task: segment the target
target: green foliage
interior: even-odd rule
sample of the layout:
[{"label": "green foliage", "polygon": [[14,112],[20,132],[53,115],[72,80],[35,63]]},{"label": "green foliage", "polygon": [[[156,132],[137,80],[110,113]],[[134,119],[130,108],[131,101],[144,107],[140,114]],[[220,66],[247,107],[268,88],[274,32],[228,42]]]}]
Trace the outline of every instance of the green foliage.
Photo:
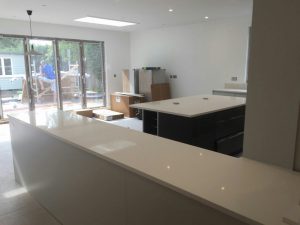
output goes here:
[{"label": "green foliage", "polygon": [[[80,52],[78,43],[66,41],[60,41],[59,44],[60,64],[62,72],[63,71],[68,71],[69,69],[69,64],[79,64],[79,60],[80,55],[79,50]],[[38,69],[38,65],[39,67],[41,61],[44,61],[54,66],[55,63],[54,58],[54,54],[53,45],[36,45],[35,44],[34,49],[43,55],[39,56],[32,56],[35,57],[36,66]]]},{"label": "green foliage", "polygon": [[72,64],[79,64],[80,58],[80,53],[79,44],[74,42],[62,41],[59,42],[59,46],[60,60],[61,70],[67,71],[69,68],[69,63]]},{"label": "green foliage", "polygon": [[102,82],[104,73],[102,65],[102,52],[101,45],[93,43],[85,43],[84,45],[84,49],[86,61],[86,73],[90,75],[89,79],[90,81],[88,87],[89,90],[97,92],[102,92],[104,91],[103,82]]},{"label": "green foliage", "polygon": [[[84,43],[84,47],[86,74],[89,75],[87,79],[88,81],[87,88],[89,91],[100,92],[104,91],[103,77],[104,73],[104,69],[102,65],[103,64],[102,45],[95,43]],[[69,71],[69,64],[80,64],[80,50],[78,42],[64,41],[59,41],[60,65],[62,71]],[[55,65],[54,53],[53,44],[40,44],[37,42],[33,42],[33,48],[42,55],[32,56],[31,57],[32,66],[35,68],[38,74],[41,61],[44,61],[50,64]],[[24,54],[23,39],[19,38],[0,38],[0,53],[13,53]]]},{"label": "green foliage", "polygon": [[0,39],[0,53],[10,53],[19,54],[23,54],[24,52],[23,40],[22,39],[14,38],[9,38],[3,37],[1,38]]}]

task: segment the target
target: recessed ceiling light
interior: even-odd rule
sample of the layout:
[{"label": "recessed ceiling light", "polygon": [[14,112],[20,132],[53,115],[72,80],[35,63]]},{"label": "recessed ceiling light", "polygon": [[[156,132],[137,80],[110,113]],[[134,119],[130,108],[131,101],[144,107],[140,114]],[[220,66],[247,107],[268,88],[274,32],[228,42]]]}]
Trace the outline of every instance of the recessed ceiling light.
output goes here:
[{"label": "recessed ceiling light", "polygon": [[43,7],[47,7],[47,5],[45,4],[40,5]]},{"label": "recessed ceiling light", "polygon": [[73,21],[81,22],[97,24],[111,26],[122,27],[127,26],[136,25],[136,23],[121,21],[107,19],[92,17],[85,17],[83,18],[76,19]]},{"label": "recessed ceiling light", "polygon": [[174,10],[170,8],[168,11],[171,12],[175,11]]},{"label": "recessed ceiling light", "polygon": [[203,17],[207,20],[210,18],[207,16]]}]

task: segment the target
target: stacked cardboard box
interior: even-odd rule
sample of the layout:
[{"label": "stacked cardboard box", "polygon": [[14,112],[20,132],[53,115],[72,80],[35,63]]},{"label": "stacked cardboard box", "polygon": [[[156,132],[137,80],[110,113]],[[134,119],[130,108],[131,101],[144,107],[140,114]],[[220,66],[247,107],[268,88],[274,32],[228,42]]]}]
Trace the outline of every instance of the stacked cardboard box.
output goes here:
[{"label": "stacked cardboard box", "polygon": [[145,101],[145,97],[142,95],[133,94],[127,93],[116,92],[112,94],[111,95],[111,110],[122,113],[127,117],[135,117],[137,113],[137,110],[129,107],[131,104],[135,104],[144,102]]},{"label": "stacked cardboard box", "polygon": [[95,110],[93,111],[94,115],[94,117],[102,120],[109,121],[120,119],[123,119],[124,118],[124,114],[122,113],[117,112],[105,109],[98,109],[100,110]]}]

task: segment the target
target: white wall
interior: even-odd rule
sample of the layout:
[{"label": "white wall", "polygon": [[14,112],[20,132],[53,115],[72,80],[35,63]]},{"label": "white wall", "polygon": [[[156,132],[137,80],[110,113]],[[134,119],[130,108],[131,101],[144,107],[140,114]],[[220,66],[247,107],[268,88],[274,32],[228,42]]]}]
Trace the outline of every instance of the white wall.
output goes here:
[{"label": "white wall", "polygon": [[291,1],[281,0],[254,0],[253,23],[250,63],[249,64],[249,75],[245,131],[244,152],[245,156],[253,159],[286,167],[290,169],[294,168],[294,164],[299,165],[299,158],[295,161],[296,140],[299,110],[300,94],[300,66],[299,62],[300,56],[300,16],[299,12],[300,6],[300,1],[295,0]]},{"label": "white wall", "polygon": [[[82,28],[74,27],[70,26],[58,25],[42,23],[32,23],[33,31],[33,35],[35,36],[79,39],[87,40],[104,41],[105,45],[105,62],[106,70],[107,92],[109,94],[115,91],[122,91],[122,79],[121,75],[122,69],[129,68],[130,64],[130,37],[128,32],[122,32],[102,30],[98,29]],[[0,34],[8,34],[25,35],[29,35],[29,23],[25,21],[10,20],[0,19]],[[118,75],[114,78],[114,74]]]},{"label": "white wall", "polygon": [[144,31],[132,32],[130,36],[131,44],[131,68],[139,68],[145,66],[158,66],[167,69],[168,74],[175,74],[179,78],[170,80],[173,97],[178,97],[206,93],[211,93],[213,89],[220,88],[224,88],[224,82],[230,82],[231,76],[238,76],[238,82],[244,82],[245,78],[245,73],[247,53],[248,32],[251,22],[251,18],[240,18],[203,22],[203,23]]}]

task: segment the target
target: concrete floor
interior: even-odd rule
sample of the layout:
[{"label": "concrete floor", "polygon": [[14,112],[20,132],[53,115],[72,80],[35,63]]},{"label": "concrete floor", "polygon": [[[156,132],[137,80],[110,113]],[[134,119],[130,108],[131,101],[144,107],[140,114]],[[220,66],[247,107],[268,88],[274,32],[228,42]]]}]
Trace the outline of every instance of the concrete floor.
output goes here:
[{"label": "concrete floor", "polygon": [[28,194],[24,188],[15,183],[11,149],[9,129],[9,124],[0,125],[0,225],[61,225],[43,208]]}]

